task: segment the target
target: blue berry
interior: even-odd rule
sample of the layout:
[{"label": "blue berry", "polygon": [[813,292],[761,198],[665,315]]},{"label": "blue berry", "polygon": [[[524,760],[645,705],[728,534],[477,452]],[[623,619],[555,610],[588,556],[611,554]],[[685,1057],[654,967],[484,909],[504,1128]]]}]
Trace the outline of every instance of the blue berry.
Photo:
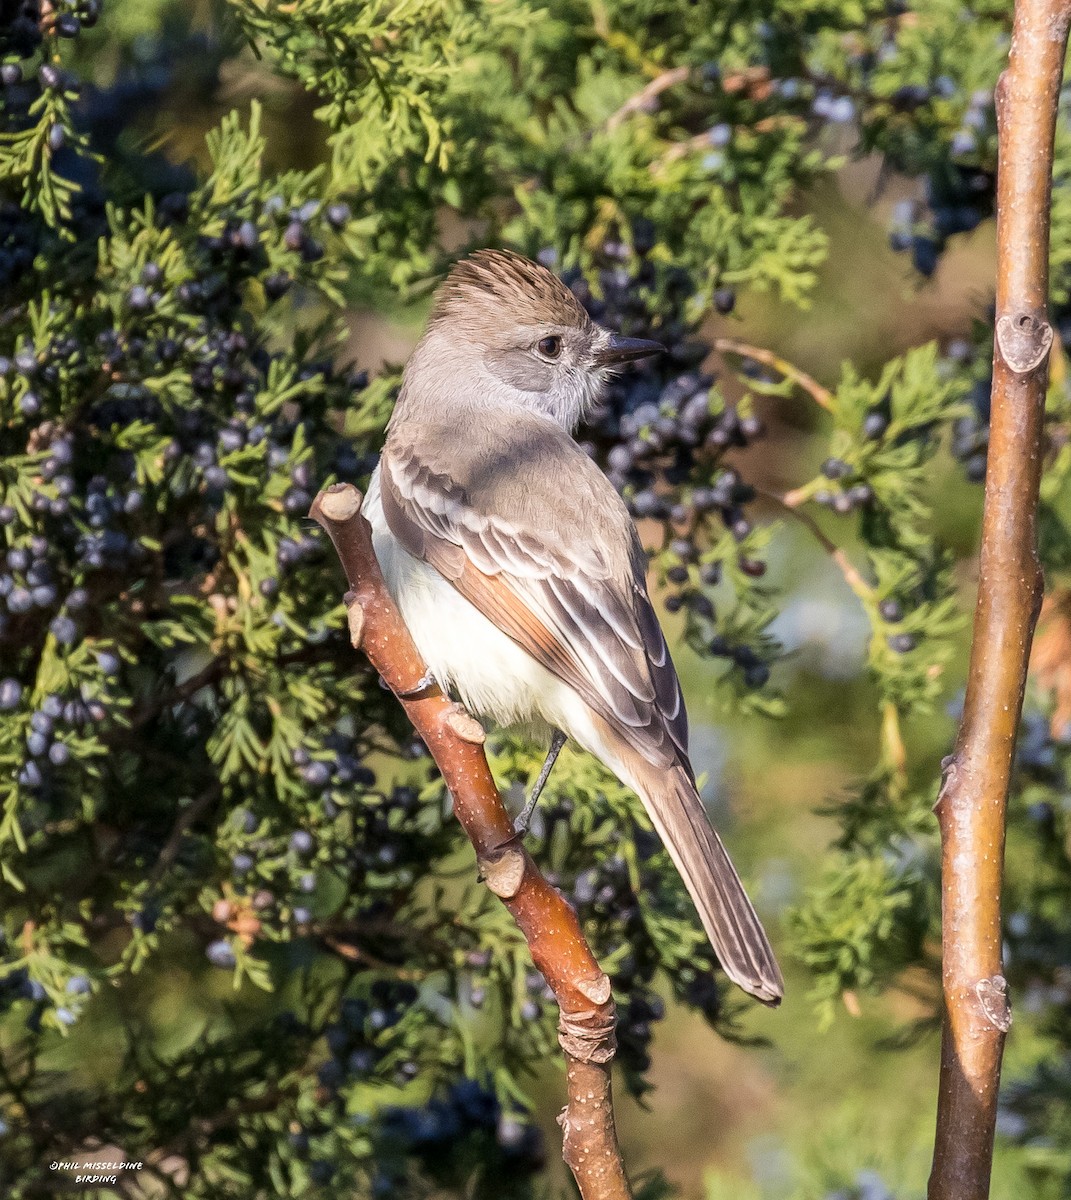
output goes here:
[{"label": "blue berry", "polygon": [[311,834],[304,830],[297,830],[291,836],[289,840],[290,849],[301,855],[307,855],[312,852],[315,843]]},{"label": "blue berry", "polygon": [[256,225],[251,220],[244,220],[235,233],[235,240],[240,247],[246,250],[254,250],[259,243],[259,236]]},{"label": "blue berry", "polygon": [[31,728],[35,731],[47,736],[52,734],[54,727],[54,718],[41,709],[32,714],[30,722]]},{"label": "blue berry", "polygon": [[[732,312],[736,303],[736,295],[734,289],[727,287],[722,287],[715,290],[713,294],[713,303],[716,310],[722,314],[728,314]],[[706,408],[706,398],[703,396],[704,408]]]},{"label": "blue berry", "polygon": [[969,129],[960,129],[953,135],[950,145],[950,154],[956,158],[968,157],[977,151],[978,145],[976,137],[973,131]]},{"label": "blue berry", "polygon": [[964,464],[966,477],[970,482],[981,483],[985,479],[987,467],[987,458],[985,453],[978,453],[968,458]]},{"label": "blue berry", "polygon": [[914,266],[922,275],[929,277],[935,272],[939,262],[941,250],[940,246],[931,238],[923,236],[915,236],[911,238],[912,258]]},{"label": "blue berry", "polygon": [[236,957],[232,946],[226,939],[219,939],[209,944],[205,952],[208,959],[215,966],[221,968],[232,968],[236,962]]},{"label": "blue berry", "polygon": [[358,1077],[370,1075],[376,1067],[377,1055],[373,1049],[367,1047],[354,1050],[347,1058],[347,1067],[350,1074]]},{"label": "blue berry", "polygon": [[268,298],[272,300],[279,299],[289,291],[292,285],[292,278],[285,272],[275,272],[264,279],[264,288]]},{"label": "blue berry", "polygon": [[152,306],[152,298],[147,288],[139,284],[132,287],[127,296],[127,303],[132,312],[143,313],[149,311]]},{"label": "blue berry", "polygon": [[328,222],[334,229],[341,229],[350,219],[351,215],[351,211],[349,206],[343,202],[335,202],[328,206],[325,215]]},{"label": "blue berry", "polygon": [[856,114],[856,108],[854,100],[847,96],[841,96],[832,101],[828,107],[827,114],[830,121],[834,123],[847,123],[852,121]]},{"label": "blue berry", "polygon": [[121,661],[118,655],[110,651],[99,651],[96,656],[97,664],[105,675],[112,676],[116,675],[120,671],[121,665]]},{"label": "blue berry", "polygon": [[871,410],[864,419],[862,429],[863,437],[869,440],[879,440],[888,428],[889,420],[881,411]]},{"label": "blue berry", "polygon": [[72,645],[77,639],[78,633],[76,624],[70,617],[60,616],[53,619],[50,625],[50,631],[59,643],[65,645]]},{"label": "blue berry", "polygon": [[[329,765],[321,760],[316,760],[309,763],[301,770],[302,778],[311,786],[321,788],[327,786],[330,782],[332,773]],[[291,843],[293,847],[294,842],[292,837]]]},{"label": "blue berry", "polygon": [[27,761],[18,774],[18,782],[32,789],[40,787],[43,781],[43,777],[39,768],[36,763],[32,761]]}]

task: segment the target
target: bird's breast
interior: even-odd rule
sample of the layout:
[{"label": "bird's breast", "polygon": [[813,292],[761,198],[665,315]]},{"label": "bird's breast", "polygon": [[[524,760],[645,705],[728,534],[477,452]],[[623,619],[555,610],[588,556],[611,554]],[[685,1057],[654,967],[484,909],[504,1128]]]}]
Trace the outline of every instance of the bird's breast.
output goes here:
[{"label": "bird's breast", "polygon": [[373,545],[388,588],[420,652],[438,682],[469,709],[503,727],[522,727],[542,738],[551,727],[560,727],[563,705],[573,705],[576,697],[561,682],[497,627],[428,564],[412,556],[392,534],[383,515],[377,467],[362,508],[372,528]]}]

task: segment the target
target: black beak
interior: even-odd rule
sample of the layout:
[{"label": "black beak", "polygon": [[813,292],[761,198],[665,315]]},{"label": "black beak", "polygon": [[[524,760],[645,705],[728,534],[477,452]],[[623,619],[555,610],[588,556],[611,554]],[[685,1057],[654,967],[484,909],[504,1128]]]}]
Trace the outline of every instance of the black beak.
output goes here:
[{"label": "black beak", "polygon": [[656,341],[625,337],[618,334],[611,334],[607,342],[598,352],[596,358],[599,366],[610,366],[634,361],[664,352],[665,347]]}]

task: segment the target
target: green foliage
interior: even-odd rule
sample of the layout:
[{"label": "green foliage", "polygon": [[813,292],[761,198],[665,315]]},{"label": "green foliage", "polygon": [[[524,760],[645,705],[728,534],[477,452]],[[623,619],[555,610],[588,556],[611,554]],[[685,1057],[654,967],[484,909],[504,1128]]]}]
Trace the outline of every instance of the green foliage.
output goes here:
[{"label": "green foliage", "polygon": [[315,114],[335,131],[358,124],[373,137],[360,137],[361,151],[349,160],[355,185],[364,189],[388,163],[415,153],[442,169],[448,165],[447,130],[440,116],[448,80],[459,70],[460,57],[478,37],[482,25],[474,8],[454,0],[410,0],[400,3],[317,0],[294,8],[277,0],[232,0],[235,12],[255,46],[265,45],[281,71],[294,77],[311,92],[325,94],[328,102]]},{"label": "green foliage", "polygon": [[931,897],[925,895],[919,875],[909,862],[882,857],[854,857],[831,861],[821,882],[812,890],[807,907],[794,911],[791,928],[800,956],[817,978],[812,994],[822,1025],[827,1027],[834,1018],[838,1000],[847,993],[874,992],[880,986],[887,986],[905,966],[920,959],[926,926],[916,924],[918,914],[925,913]]}]

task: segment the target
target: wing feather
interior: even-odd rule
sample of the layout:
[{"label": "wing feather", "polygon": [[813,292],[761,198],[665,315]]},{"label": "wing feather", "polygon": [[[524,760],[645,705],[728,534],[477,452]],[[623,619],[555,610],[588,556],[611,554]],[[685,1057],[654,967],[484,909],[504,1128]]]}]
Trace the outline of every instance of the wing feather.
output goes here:
[{"label": "wing feather", "polygon": [[[507,465],[482,460],[465,487],[454,475],[465,476],[454,458],[449,476],[434,459],[437,438],[426,436],[391,437],[382,459],[381,490],[384,514],[391,531],[410,553],[432,565],[486,616],[556,676],[574,688],[597,713],[650,762],[661,767],[682,765],[690,772],[687,756],[687,720],[677,677],[644,581],[645,557],[626,513],[620,527],[630,535],[623,581],[607,564],[607,551],[576,522],[565,528],[558,514],[551,529],[539,517],[561,507],[561,496],[534,497],[500,486]],[[554,437],[540,452],[576,455],[568,467],[615,504],[621,503],[610,484],[563,430],[560,445]]]}]

